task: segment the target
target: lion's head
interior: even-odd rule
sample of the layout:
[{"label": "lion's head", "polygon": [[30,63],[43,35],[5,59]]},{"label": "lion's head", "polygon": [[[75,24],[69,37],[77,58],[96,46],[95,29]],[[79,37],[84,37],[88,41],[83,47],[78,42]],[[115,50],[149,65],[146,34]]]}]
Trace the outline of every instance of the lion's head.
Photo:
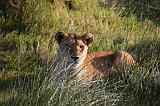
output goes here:
[{"label": "lion's head", "polygon": [[90,44],[93,40],[93,38],[92,34],[87,33],[81,36],[77,35],[79,34],[73,33],[67,33],[69,34],[62,32],[58,32],[55,34],[55,38],[59,46],[57,49],[57,56],[58,58],[64,60],[64,58],[67,62],[67,66],[68,64],[72,64],[72,68],[74,68],[78,67],[82,64],[85,59],[87,54],[88,48]]}]

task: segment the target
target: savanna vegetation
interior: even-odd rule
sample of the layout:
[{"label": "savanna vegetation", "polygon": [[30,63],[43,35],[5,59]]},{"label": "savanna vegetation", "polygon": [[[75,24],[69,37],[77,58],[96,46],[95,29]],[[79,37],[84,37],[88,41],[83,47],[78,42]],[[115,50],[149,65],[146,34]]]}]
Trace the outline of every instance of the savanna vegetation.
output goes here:
[{"label": "savanna vegetation", "polygon": [[[122,0],[109,0],[106,2],[103,0],[1,0],[0,3],[0,106],[52,106],[57,105],[64,106],[68,105],[69,106],[108,105],[138,105],[153,106],[160,105],[160,25],[160,0],[128,0],[130,1]],[[49,63],[55,55],[56,43],[54,39],[54,35],[57,31],[74,32],[81,34],[88,32],[92,33],[96,38],[90,47],[89,51],[115,50],[119,49],[127,51],[134,55],[137,63],[131,66],[125,66],[114,70],[109,76],[104,79],[99,80],[95,80],[87,84],[81,85],[75,85],[73,81],[62,84],[58,84],[54,74],[50,74],[49,67]]]}]

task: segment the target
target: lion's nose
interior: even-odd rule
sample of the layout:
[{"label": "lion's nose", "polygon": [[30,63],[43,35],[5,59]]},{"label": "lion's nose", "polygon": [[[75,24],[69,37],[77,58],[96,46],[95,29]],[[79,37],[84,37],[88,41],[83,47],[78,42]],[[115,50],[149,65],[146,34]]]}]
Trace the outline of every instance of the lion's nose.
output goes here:
[{"label": "lion's nose", "polygon": [[74,61],[78,60],[79,58],[80,57],[71,56],[72,59],[74,59]]}]

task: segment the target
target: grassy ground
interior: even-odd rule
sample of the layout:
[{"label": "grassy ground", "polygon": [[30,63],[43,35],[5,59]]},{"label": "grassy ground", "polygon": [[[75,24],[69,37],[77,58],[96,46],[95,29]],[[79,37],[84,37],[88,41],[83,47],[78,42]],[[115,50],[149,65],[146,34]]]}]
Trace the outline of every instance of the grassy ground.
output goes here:
[{"label": "grassy ground", "polygon": [[[144,19],[141,20],[133,14],[126,15],[122,15],[122,13],[127,10],[121,9],[102,7],[94,0],[81,0],[83,1],[74,0],[70,3],[63,3],[63,1],[41,0],[14,0],[18,2],[15,2],[11,0],[4,4],[6,4],[2,12],[0,20],[0,105],[9,106],[15,106],[24,105],[28,106],[65,105],[88,105],[159,105],[160,96],[160,71],[160,28],[158,23],[153,22],[146,17],[140,17]],[[49,74],[47,65],[50,60],[54,57],[56,44],[53,38],[56,31],[73,32],[81,34],[88,32],[92,33],[96,39],[88,51],[116,50],[119,49],[127,51],[134,55],[137,61],[135,65],[130,67],[126,66],[122,67],[119,72],[116,70],[104,80],[93,81],[89,84],[76,86],[71,80],[69,83],[62,85],[58,85],[56,80],[54,80],[54,75],[52,75],[53,81],[48,81]]]}]

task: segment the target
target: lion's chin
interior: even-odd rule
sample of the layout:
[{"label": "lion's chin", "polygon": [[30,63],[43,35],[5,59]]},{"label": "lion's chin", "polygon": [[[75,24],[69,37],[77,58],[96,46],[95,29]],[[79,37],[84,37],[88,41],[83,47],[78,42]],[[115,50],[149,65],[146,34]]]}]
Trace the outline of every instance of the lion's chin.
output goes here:
[{"label": "lion's chin", "polygon": [[73,70],[74,70],[80,67],[82,62],[80,61],[82,60],[79,60],[75,61],[71,59],[69,62],[71,67],[69,68]]},{"label": "lion's chin", "polygon": [[75,69],[74,70],[78,68],[79,66],[80,68],[80,64],[78,62],[74,62],[76,63],[73,63],[71,69]]}]

